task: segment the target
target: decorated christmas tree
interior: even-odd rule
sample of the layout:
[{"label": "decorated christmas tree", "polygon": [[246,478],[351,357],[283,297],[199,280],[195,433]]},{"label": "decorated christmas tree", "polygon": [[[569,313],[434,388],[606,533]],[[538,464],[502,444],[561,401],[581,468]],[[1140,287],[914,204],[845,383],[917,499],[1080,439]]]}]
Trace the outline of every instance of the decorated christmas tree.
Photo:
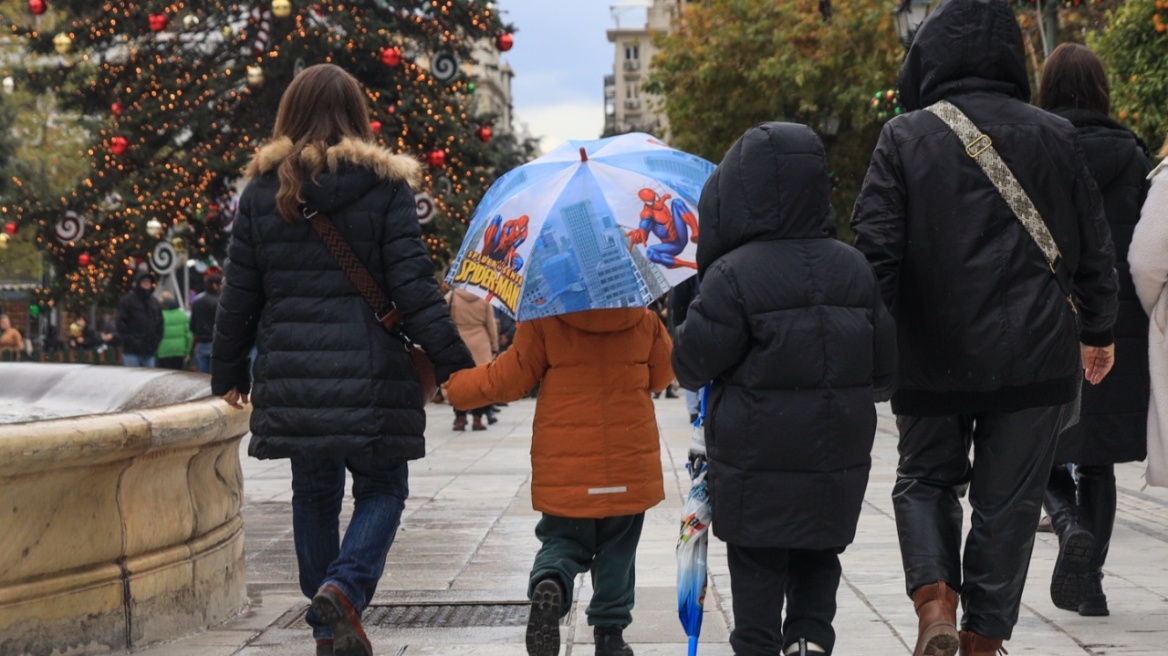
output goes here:
[{"label": "decorated christmas tree", "polygon": [[387,148],[416,156],[429,166],[419,201],[426,237],[437,264],[455,251],[476,202],[495,177],[522,157],[513,140],[492,139],[491,116],[473,115],[474,79],[465,73],[474,46],[485,42],[503,52],[512,46],[512,29],[501,22],[491,1],[473,0],[309,2],[305,0],[178,0],[27,0],[26,16],[5,12],[27,52],[25,69],[11,71],[17,85],[55,96],[63,107],[92,121],[89,147],[74,154],[90,163],[86,172],[66,195],[16,194],[3,209],[4,221],[36,228],[37,242],[51,255],[56,281],[43,292],[46,302],[108,303],[125,291],[134,272],[147,265],[165,274],[185,255],[204,262],[223,255],[244,166],[257,147],[270,135],[282,91],[300,69],[318,63],[336,63],[356,76],[367,93],[374,131]]}]

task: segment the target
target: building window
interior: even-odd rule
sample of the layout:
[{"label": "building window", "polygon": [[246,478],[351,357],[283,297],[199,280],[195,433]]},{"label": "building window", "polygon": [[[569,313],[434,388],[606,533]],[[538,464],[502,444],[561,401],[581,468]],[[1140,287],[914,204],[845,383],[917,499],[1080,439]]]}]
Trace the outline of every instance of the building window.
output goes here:
[{"label": "building window", "polygon": [[639,60],[639,44],[626,44],[625,52],[626,56],[626,60]]}]

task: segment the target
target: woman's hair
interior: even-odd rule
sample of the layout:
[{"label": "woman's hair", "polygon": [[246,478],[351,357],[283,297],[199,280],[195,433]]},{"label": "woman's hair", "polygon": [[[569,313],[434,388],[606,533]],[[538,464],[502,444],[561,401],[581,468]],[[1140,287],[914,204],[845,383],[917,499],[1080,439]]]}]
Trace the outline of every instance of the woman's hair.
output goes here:
[{"label": "woman's hair", "polygon": [[1166,137],[1165,141],[1159,153],[1158,152],[1158,157],[1162,159],[1168,158],[1168,137]]},{"label": "woman's hair", "polygon": [[161,305],[163,309],[176,309],[180,307],[178,302],[173,293],[169,291],[163,291],[159,296],[160,305]]},{"label": "woman's hair", "polygon": [[[301,207],[305,201],[302,196],[302,186],[306,177],[313,180],[326,166],[325,150],[347,137],[368,141],[373,139],[366,99],[354,77],[339,67],[331,64],[321,64],[306,68],[292,80],[281,99],[273,135],[276,139],[287,137],[293,144],[292,150],[277,169],[280,185],[276,198],[277,208],[285,220],[292,221],[301,218]],[[310,170],[306,170],[301,158],[302,150],[310,147],[321,153]]]},{"label": "woman's hair", "polygon": [[1106,114],[1110,112],[1110,89],[1107,75],[1099,58],[1088,47],[1073,43],[1065,43],[1058,46],[1046,60],[1041,78],[1038,105],[1047,110],[1066,108],[1087,109]]}]

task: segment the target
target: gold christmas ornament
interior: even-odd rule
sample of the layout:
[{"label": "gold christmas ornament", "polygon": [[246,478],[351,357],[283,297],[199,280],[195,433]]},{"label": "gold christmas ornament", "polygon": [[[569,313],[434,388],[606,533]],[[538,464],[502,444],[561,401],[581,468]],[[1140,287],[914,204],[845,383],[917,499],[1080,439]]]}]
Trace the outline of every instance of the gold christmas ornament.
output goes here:
[{"label": "gold christmas ornament", "polygon": [[234,31],[232,27],[228,25],[224,25],[220,31],[221,34],[224,39],[231,39],[234,35]]},{"label": "gold christmas ornament", "polygon": [[53,42],[56,52],[61,55],[65,55],[71,52],[73,48],[73,39],[67,33],[60,33],[54,37]]},{"label": "gold christmas ornament", "polygon": [[2,82],[0,82],[0,87],[2,87],[4,93],[9,94],[13,93],[15,90],[15,82],[14,77],[8,76],[3,78]]},{"label": "gold christmas ornament", "polygon": [[198,16],[193,14],[187,14],[183,19],[183,25],[186,30],[192,30],[199,26],[200,20]]},{"label": "gold christmas ornament", "polygon": [[273,15],[278,18],[285,18],[291,15],[292,11],[292,5],[290,0],[273,0],[271,6]]},{"label": "gold christmas ornament", "polygon": [[259,88],[264,85],[265,79],[263,68],[260,66],[248,66],[246,78],[248,86],[255,88]]},{"label": "gold christmas ornament", "polygon": [[5,233],[0,233],[0,249],[7,249],[8,245],[11,238]]},{"label": "gold christmas ornament", "polygon": [[163,226],[161,222],[156,219],[150,219],[146,225],[146,230],[148,235],[153,238],[159,237],[163,231]]}]

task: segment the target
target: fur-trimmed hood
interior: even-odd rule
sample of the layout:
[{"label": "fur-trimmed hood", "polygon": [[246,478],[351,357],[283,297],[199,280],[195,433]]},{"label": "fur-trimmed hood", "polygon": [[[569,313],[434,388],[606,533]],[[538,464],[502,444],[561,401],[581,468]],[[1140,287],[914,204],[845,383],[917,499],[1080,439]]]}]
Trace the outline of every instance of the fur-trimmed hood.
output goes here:
[{"label": "fur-trimmed hood", "polygon": [[[420,162],[408,156],[395,154],[380,146],[357,139],[346,137],[339,143],[329,148],[322,154],[316,147],[310,146],[302,151],[300,157],[305,166],[314,167],[324,158],[328,172],[337,173],[343,162],[372,171],[379,179],[387,181],[407,181],[414,190],[420,185],[422,166]],[[281,137],[263,146],[251,160],[246,173],[247,178],[255,178],[275,170],[292,152],[295,144],[286,137]]]},{"label": "fur-trimmed hood", "polygon": [[[421,163],[407,156],[393,154],[380,146],[357,139],[347,138],[323,152],[311,145],[300,152],[301,163],[313,169],[324,161],[324,170],[310,181],[305,181],[301,191],[301,197],[308,208],[328,214],[333,214],[358,201],[379,186],[408,183],[412,190],[416,190],[421,179]],[[271,174],[291,155],[294,147],[290,139],[279,138],[262,147],[253,158],[247,170],[247,178],[274,194],[278,183]]]}]

